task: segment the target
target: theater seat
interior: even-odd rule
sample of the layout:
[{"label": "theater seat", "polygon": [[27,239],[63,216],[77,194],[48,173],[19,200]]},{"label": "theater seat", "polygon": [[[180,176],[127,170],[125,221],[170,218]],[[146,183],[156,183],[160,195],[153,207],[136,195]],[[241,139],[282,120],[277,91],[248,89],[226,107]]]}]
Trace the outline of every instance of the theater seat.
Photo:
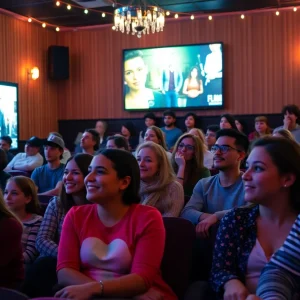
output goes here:
[{"label": "theater seat", "polygon": [[164,254],[161,267],[163,279],[168,283],[180,300],[183,299],[186,290],[189,284],[191,267],[192,267],[192,255],[193,247],[196,235],[195,234],[195,229],[193,225],[190,221],[180,218],[163,217],[166,233],[166,240]]},{"label": "theater seat", "polygon": [[0,299],[10,300],[27,300],[29,299],[26,295],[19,292],[18,291],[4,288],[0,288]]}]

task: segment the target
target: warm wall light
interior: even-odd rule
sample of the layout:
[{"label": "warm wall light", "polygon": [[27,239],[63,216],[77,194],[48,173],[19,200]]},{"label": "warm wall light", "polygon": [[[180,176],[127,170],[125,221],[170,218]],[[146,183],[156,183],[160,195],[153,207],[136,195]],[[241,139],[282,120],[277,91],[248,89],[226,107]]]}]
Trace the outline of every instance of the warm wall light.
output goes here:
[{"label": "warm wall light", "polygon": [[39,78],[39,71],[38,67],[33,67],[30,71],[29,75],[30,79],[31,79],[35,80]]}]

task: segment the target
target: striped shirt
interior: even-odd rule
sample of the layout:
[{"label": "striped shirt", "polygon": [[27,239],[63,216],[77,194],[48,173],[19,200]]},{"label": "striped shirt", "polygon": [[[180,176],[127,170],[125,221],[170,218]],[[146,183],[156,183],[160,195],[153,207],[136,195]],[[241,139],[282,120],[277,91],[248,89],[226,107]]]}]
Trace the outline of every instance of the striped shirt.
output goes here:
[{"label": "striped shirt", "polygon": [[260,298],[270,300],[285,300],[292,299],[300,289],[300,214],[299,214],[286,240],[281,248],[275,253],[270,261],[266,266],[261,274],[257,290],[257,294]]},{"label": "striped shirt", "polygon": [[23,222],[23,223],[22,246],[24,259],[25,264],[29,264],[33,262],[36,258],[38,256],[38,252],[35,246],[36,239],[43,217],[35,214],[33,214],[31,218],[30,219]]}]

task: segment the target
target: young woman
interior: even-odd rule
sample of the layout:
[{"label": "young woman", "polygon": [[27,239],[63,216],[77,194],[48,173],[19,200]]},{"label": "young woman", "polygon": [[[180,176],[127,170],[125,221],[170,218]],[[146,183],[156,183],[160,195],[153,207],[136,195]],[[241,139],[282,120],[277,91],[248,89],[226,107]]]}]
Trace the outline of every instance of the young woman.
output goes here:
[{"label": "young woman", "polygon": [[183,134],[177,141],[175,145],[174,150],[172,154],[172,165],[174,170],[177,175],[177,180],[183,187],[185,196],[191,196],[195,185],[200,179],[211,176],[208,169],[204,167],[203,163],[204,159],[203,146],[202,146],[199,138],[192,134]]},{"label": "young woman", "polygon": [[250,133],[248,137],[248,138],[250,142],[256,139],[263,137],[267,135],[271,135],[271,130],[268,124],[268,120],[267,117],[263,116],[259,116],[255,118],[255,131]]},{"label": "young woman", "polygon": [[176,296],[163,280],[160,274],[160,266],[164,251],[165,231],[161,216],[157,210],[149,206],[139,205],[140,199],[138,194],[140,178],[138,165],[134,156],[127,152],[115,149],[106,149],[94,157],[89,168],[90,172],[85,179],[87,190],[87,199],[95,204],[78,207],[73,207],[68,213],[65,219],[59,247],[57,270],[59,283],[67,287],[56,293],[55,297],[77,299],[89,299],[93,296],[107,298],[132,298],[142,294],[145,299],[159,299],[174,300]]},{"label": "young woman", "polygon": [[35,260],[38,255],[38,252],[35,246],[36,237],[42,221],[42,216],[38,215],[40,208],[37,193],[36,187],[34,183],[30,178],[23,176],[16,176],[10,178],[7,183],[4,193],[4,199],[6,203],[9,208],[22,222],[24,227],[22,237],[22,242],[24,262],[26,264],[31,264]]},{"label": "young woman", "polygon": [[227,129],[231,128],[237,130],[238,130],[238,129],[236,125],[234,116],[233,116],[229,114],[224,114],[221,116],[220,123],[220,129]]},{"label": "young woman", "polygon": [[23,253],[21,240],[23,228],[21,223],[6,206],[1,192],[0,194],[0,241],[1,245],[0,250],[0,287],[10,288],[14,289],[18,287],[24,277]]},{"label": "young woman", "polygon": [[136,129],[134,125],[131,121],[127,121],[121,128],[121,135],[127,139],[129,146],[130,151],[134,151],[135,150],[139,140],[138,136],[136,134]]},{"label": "young woman", "polygon": [[194,128],[190,130],[189,133],[198,137],[199,137],[201,143],[202,149],[204,156],[203,164],[205,168],[212,169],[213,167],[213,156],[214,156],[212,152],[208,150],[208,146],[206,144],[206,140],[204,134],[201,129],[196,128]]},{"label": "young woman", "polygon": [[297,143],[281,138],[266,137],[256,141],[247,160],[248,169],[243,176],[245,191],[245,200],[254,204],[247,207],[234,209],[223,218],[220,225],[216,240],[211,279],[213,289],[221,295],[224,291],[224,299],[244,299],[250,294],[255,293],[260,273],[276,251],[280,248],[286,239],[300,211],[300,148]]},{"label": "young woman", "polygon": [[110,136],[107,138],[106,147],[108,149],[119,149],[129,151],[129,147],[128,140],[124,137],[121,135],[113,135],[115,136]]},{"label": "young woman", "polygon": [[166,152],[161,146],[152,142],[146,142],[137,148],[137,160],[140,168],[141,186],[140,190],[141,202],[142,204],[156,207],[164,217],[177,217],[179,216],[184,204],[184,194],[182,186],[176,181],[176,178],[169,160],[167,157]]},{"label": "young woman", "polygon": [[198,68],[197,67],[193,67],[190,71],[189,73],[189,77],[185,79],[182,91],[183,94],[187,95],[186,103],[186,107],[196,107],[203,103],[201,103],[200,95],[203,93],[203,83],[201,79],[200,78],[200,72]]},{"label": "young woman", "polygon": [[235,124],[239,132],[243,133],[243,134],[247,135],[248,132],[247,127],[247,123],[243,120],[244,119],[239,118],[235,119]]},{"label": "young woman", "polygon": [[189,133],[190,131],[191,130],[195,128],[196,127],[197,117],[194,113],[188,113],[185,117],[185,122],[186,132]]},{"label": "young woman", "polygon": [[147,130],[145,134],[144,141],[151,141],[161,146],[166,152],[166,154],[169,160],[171,160],[171,154],[168,150],[167,152],[167,147],[166,143],[165,136],[161,129],[155,126],[150,126]]},{"label": "young woman", "polygon": [[274,130],[272,135],[275,137],[280,137],[288,139],[294,141],[296,141],[294,137],[290,131],[286,129],[278,128]]}]

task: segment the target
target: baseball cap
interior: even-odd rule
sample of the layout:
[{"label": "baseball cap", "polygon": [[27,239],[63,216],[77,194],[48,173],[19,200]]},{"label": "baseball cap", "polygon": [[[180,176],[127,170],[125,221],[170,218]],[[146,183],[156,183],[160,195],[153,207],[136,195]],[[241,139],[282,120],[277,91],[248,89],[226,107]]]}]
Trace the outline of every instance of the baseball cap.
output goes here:
[{"label": "baseball cap", "polygon": [[[63,149],[65,148],[65,144],[62,138],[56,135],[52,134],[50,134],[44,144],[45,145],[55,146],[56,145],[57,146]],[[52,144],[56,144],[54,145]]]},{"label": "baseball cap", "polygon": [[34,147],[40,147],[42,144],[42,139],[39,138],[35,136],[31,137],[28,141],[27,139],[26,144]]}]

